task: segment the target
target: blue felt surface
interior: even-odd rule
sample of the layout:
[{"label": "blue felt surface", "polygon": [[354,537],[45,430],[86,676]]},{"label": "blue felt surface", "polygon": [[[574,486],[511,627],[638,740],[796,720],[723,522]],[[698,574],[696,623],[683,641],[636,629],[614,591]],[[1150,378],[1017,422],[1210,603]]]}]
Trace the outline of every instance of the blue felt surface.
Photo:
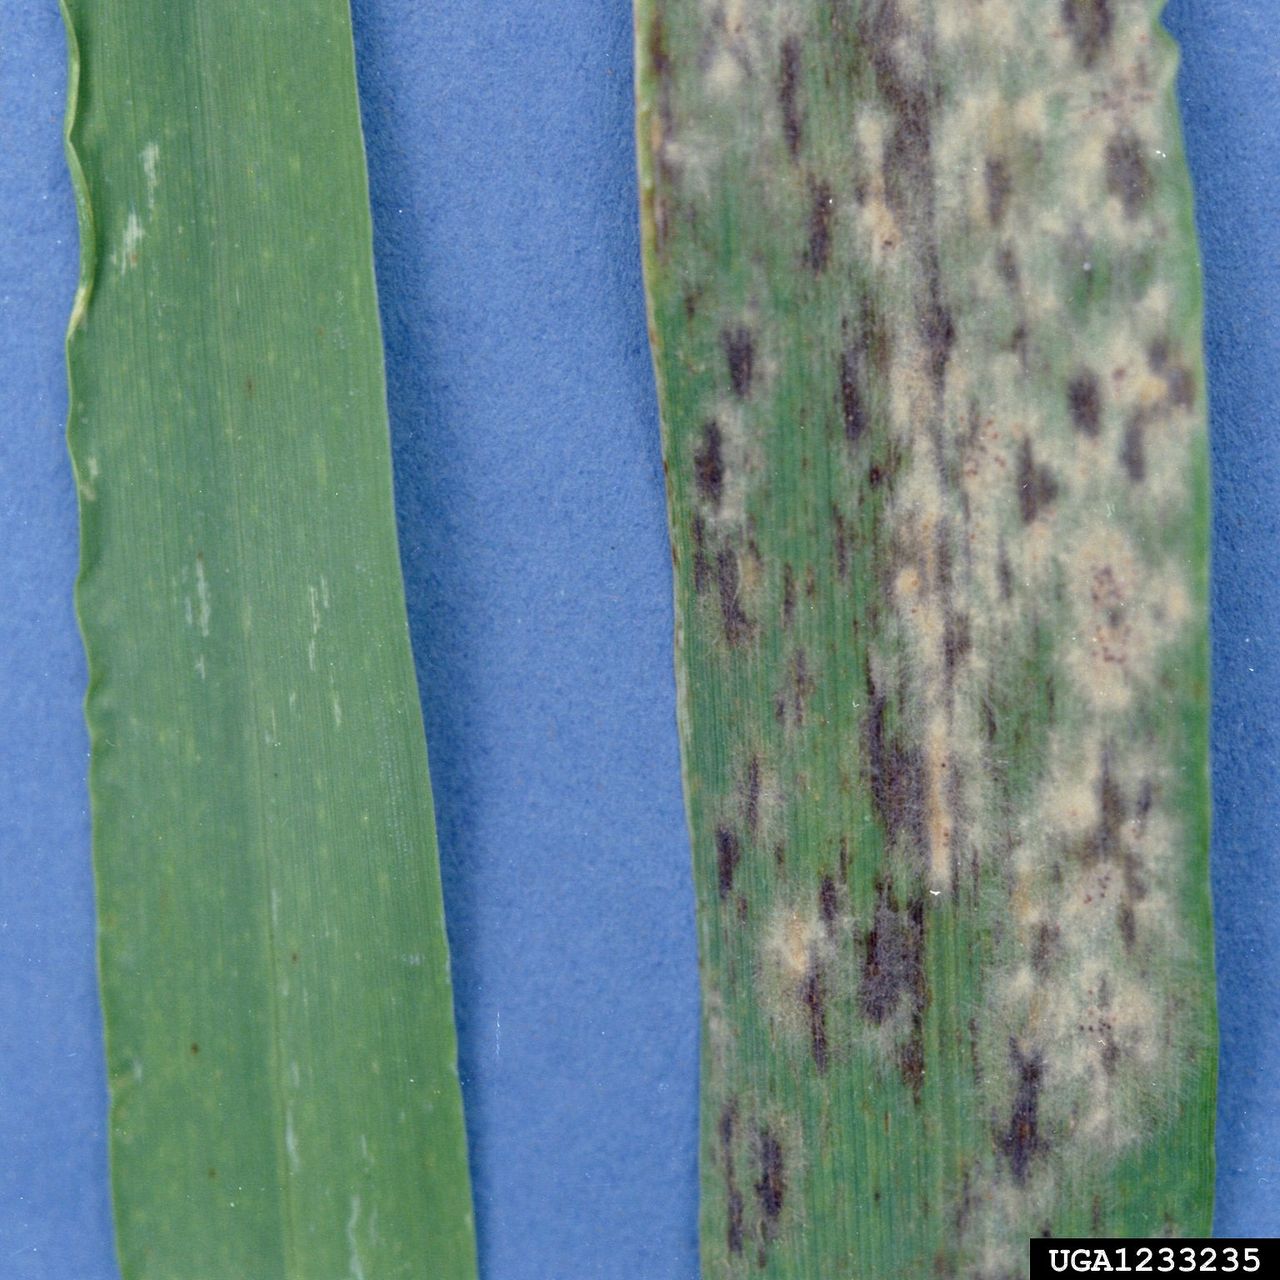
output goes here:
[{"label": "blue felt surface", "polygon": [[[696,980],[690,892],[673,717],[670,590],[656,424],[639,281],[631,144],[629,7],[625,0],[354,1],[374,205],[403,551],[440,819],[485,1280],[691,1280],[695,1275]],[[95,992],[81,698],[85,670],[70,603],[76,544],[74,500],[60,432],[65,407],[61,338],[74,281],[74,217],[59,150],[64,43],[54,0],[0,0],[0,928],[0,1280],[113,1280],[103,1134],[104,1087]],[[1218,1225],[1221,1234],[1280,1234],[1280,875],[1277,756],[1280,487],[1280,197],[1280,37],[1271,0],[1173,0],[1168,19],[1184,43],[1183,101],[1206,263],[1215,467],[1215,876],[1224,1039]]]}]

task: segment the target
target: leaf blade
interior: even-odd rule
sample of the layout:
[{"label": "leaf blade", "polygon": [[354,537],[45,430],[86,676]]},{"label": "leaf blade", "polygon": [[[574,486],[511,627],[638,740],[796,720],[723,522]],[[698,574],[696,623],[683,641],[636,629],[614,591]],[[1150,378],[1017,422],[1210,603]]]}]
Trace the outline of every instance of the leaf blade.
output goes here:
[{"label": "leaf blade", "polygon": [[705,1275],[1016,1275],[1030,1234],[1204,1234],[1210,1225],[1215,1028],[1207,867],[1207,482],[1198,280],[1188,188],[1171,88],[1175,58],[1147,0],[984,6],[877,1],[756,6],[648,0],[637,4],[638,132],[646,271],[676,573],[679,710],[698,899],[703,990],[702,1248]]},{"label": "leaf blade", "polygon": [[68,350],[73,394],[68,433],[82,502],[82,568],[76,596],[90,661],[91,782],[102,982],[112,1100],[111,1157],[119,1252],[125,1278],[146,1277],[475,1274],[474,1246],[433,815],[397,553],[371,235],[347,7],[121,4],[110,8],[67,2],[73,73],[67,129],[85,249]]}]

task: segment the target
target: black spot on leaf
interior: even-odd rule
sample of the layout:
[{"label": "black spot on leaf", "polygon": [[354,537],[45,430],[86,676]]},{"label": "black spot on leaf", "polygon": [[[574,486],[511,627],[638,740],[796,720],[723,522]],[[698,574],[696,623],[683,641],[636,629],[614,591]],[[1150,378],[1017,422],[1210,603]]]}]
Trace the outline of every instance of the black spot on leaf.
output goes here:
[{"label": "black spot on leaf", "polygon": [[794,572],[791,565],[788,563],[784,565],[783,578],[782,621],[784,628],[789,628],[793,620],[796,601],[796,590]]},{"label": "black spot on leaf", "polygon": [[1122,902],[1118,908],[1117,915],[1117,925],[1125,950],[1131,953],[1136,945],[1136,917],[1132,904],[1128,902]]},{"label": "black spot on leaf", "polygon": [[825,992],[822,968],[815,961],[811,961],[804,980],[802,994],[809,1024],[811,1056],[818,1074],[825,1074],[829,1060],[829,1052],[826,1021]]},{"label": "black spot on leaf", "polygon": [[743,810],[748,832],[754,836],[758,830],[759,820],[759,808],[761,784],[761,766],[759,756],[753,754],[749,760],[743,785]]},{"label": "black spot on leaf", "polygon": [[817,686],[810,672],[806,650],[798,646],[791,657],[786,704],[783,709],[783,718],[790,712],[793,725],[798,728],[804,726],[808,701]]},{"label": "black spot on leaf", "polygon": [[1058,924],[1042,920],[1036,926],[1033,934],[1031,960],[1033,972],[1038,979],[1043,980],[1048,978],[1061,951],[1061,930]]},{"label": "black spot on leaf", "polygon": [[845,438],[851,444],[856,444],[866,432],[868,425],[868,418],[860,384],[861,353],[855,348],[848,348],[841,354],[840,367],[840,394]]},{"label": "black spot on leaf", "polygon": [[849,551],[847,525],[843,514],[837,504],[833,503],[832,508],[833,542],[834,546],[835,560],[838,577],[843,580],[848,577],[849,567]]},{"label": "black spot on leaf", "polygon": [[696,485],[700,497],[714,507],[718,507],[722,498],[724,471],[722,452],[722,433],[716,421],[711,420],[704,424],[701,447],[695,452],[694,463]]},{"label": "black spot on leaf", "polygon": [[928,353],[931,379],[939,386],[944,382],[946,369],[956,336],[953,318],[949,310],[935,298],[924,308],[921,317],[921,331]]},{"label": "black spot on leaf", "polygon": [[1086,68],[1092,68],[1100,55],[1108,46],[1112,32],[1111,0],[1062,0],[1061,11],[1063,20],[1070,34],[1076,56]]},{"label": "black spot on leaf", "polygon": [[772,1240],[776,1234],[778,1221],[782,1213],[786,1190],[784,1156],[781,1143],[771,1131],[766,1128],[761,1130],[759,1140],[760,1162],[760,1177],[754,1186],[762,1217],[762,1229],[767,1240]]},{"label": "black spot on leaf", "polygon": [[1100,862],[1122,860],[1123,848],[1122,833],[1126,818],[1126,806],[1124,796],[1112,770],[1109,751],[1104,749],[1101,754],[1098,779],[1095,790],[1097,802],[1097,820],[1085,844],[1083,851],[1085,864],[1090,865]]},{"label": "black spot on leaf", "polygon": [[754,341],[750,330],[743,327],[726,330],[721,334],[732,390],[739,399],[745,399],[751,395],[754,361]]},{"label": "black spot on leaf", "polygon": [[717,870],[719,895],[722,900],[727,898],[732,890],[735,873],[741,858],[741,847],[737,836],[729,827],[721,826],[716,829],[715,838],[717,857]]},{"label": "black spot on leaf", "polygon": [[783,134],[789,154],[793,160],[798,157],[803,141],[803,121],[798,102],[798,94],[801,69],[801,48],[799,40],[794,37],[787,37],[781,46],[778,84],[778,100],[781,113]]},{"label": "black spot on leaf", "polygon": [[909,1014],[909,1034],[898,1050],[899,1066],[905,1084],[911,1089],[915,1102],[920,1100],[924,1076],[923,1021],[928,998],[924,964],[925,927],[923,899],[915,897],[900,907],[890,883],[878,882],[874,922],[865,939],[863,966],[859,988],[859,1006],[863,1017],[878,1026],[888,1021],[904,1002]]},{"label": "black spot on leaf", "polygon": [[834,203],[831,187],[825,182],[818,182],[813,186],[806,247],[804,255],[805,264],[816,276],[826,270],[830,260]]},{"label": "black spot on leaf", "polygon": [[716,556],[716,574],[722,622],[726,640],[732,646],[742,643],[749,638],[752,632],[752,624],[742,607],[739,594],[739,573],[737,555],[730,548],[722,548]]},{"label": "black spot on leaf", "polygon": [[1075,429],[1087,436],[1095,438],[1100,434],[1102,408],[1100,383],[1096,373],[1088,369],[1081,369],[1071,377],[1067,385],[1066,397],[1072,423]]},{"label": "black spot on leaf", "polygon": [[891,884],[882,881],[877,887],[877,900],[873,925],[866,935],[864,959],[859,991],[860,1008],[864,1017],[875,1024],[882,1024],[894,1014],[903,998],[913,1003],[922,997],[924,979],[922,958],[923,946],[923,919],[921,903],[911,902],[900,908]]},{"label": "black spot on leaf", "polygon": [[878,819],[888,841],[903,838],[923,863],[928,847],[925,813],[925,779],[922,755],[918,747],[905,746],[888,738],[885,726],[887,704],[868,674],[869,707],[864,730],[869,788]]},{"label": "black spot on leaf", "polygon": [[1058,485],[1051,471],[1035,462],[1030,438],[1024,438],[1019,457],[1018,475],[1019,507],[1023,523],[1028,524],[1034,522],[1057,497]]},{"label": "black spot on leaf", "polygon": [[1153,180],[1139,140],[1132,133],[1118,133],[1108,142],[1105,154],[1107,192],[1121,199],[1127,218],[1135,218],[1152,194]]},{"label": "black spot on leaf", "polygon": [[949,682],[953,679],[956,671],[972,650],[972,636],[970,619],[967,613],[957,613],[948,608],[944,621],[943,644],[944,668]]},{"label": "black spot on leaf", "polygon": [[819,892],[819,904],[821,916],[826,927],[830,931],[834,926],[838,913],[838,896],[836,884],[831,875],[827,874],[822,877]]},{"label": "black spot on leaf", "polygon": [[1014,1180],[1020,1185],[1025,1184],[1033,1160],[1048,1147],[1039,1132],[1039,1101],[1044,1072],[1042,1059],[1038,1051],[1025,1055],[1015,1041],[1011,1041],[1010,1048],[1016,1079],[1016,1089],[1008,1125],[998,1137],[997,1144],[1007,1163]]},{"label": "black spot on leaf", "polygon": [[701,515],[695,514],[691,522],[691,538],[694,550],[693,561],[694,593],[701,594],[710,583],[711,571],[706,552],[706,539],[705,524]]},{"label": "black spot on leaf", "polygon": [[723,1171],[725,1181],[727,1221],[726,1226],[726,1243],[730,1254],[741,1254],[743,1250],[744,1232],[744,1199],[736,1184],[733,1144],[737,1119],[737,1102],[731,1098],[722,1109],[719,1124],[719,1133]]}]

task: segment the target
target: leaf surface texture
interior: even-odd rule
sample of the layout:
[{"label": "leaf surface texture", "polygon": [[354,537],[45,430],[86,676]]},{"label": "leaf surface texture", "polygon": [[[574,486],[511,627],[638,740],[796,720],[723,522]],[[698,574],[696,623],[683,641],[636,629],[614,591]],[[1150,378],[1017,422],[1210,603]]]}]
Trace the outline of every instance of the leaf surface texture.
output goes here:
[{"label": "leaf surface texture", "polygon": [[1172,84],[1177,60],[1151,0],[637,0],[638,134],[651,328],[663,426],[676,583],[679,709],[698,901],[703,997],[701,1229],[704,1275],[887,1280],[1024,1275],[1027,1236],[1203,1235],[1210,1228],[1216,1035],[1207,867],[1207,474],[1198,261]]},{"label": "leaf surface texture", "polygon": [[433,811],[396,543],[383,371],[349,15],[345,0],[275,3],[65,0],[71,50],[68,150],[81,215],[82,273],[68,342],[72,398],[69,433],[82,510],[82,564],[77,600],[90,663],[91,796],[111,1114],[110,1153],[119,1256],[124,1280],[381,1280],[397,1276],[465,1280],[476,1271]]}]

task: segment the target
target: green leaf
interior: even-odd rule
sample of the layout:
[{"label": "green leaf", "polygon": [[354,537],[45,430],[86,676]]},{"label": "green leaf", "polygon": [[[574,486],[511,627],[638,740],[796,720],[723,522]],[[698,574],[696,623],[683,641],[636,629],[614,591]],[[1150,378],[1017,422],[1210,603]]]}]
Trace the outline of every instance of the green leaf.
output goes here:
[{"label": "green leaf", "polygon": [[705,1275],[904,1280],[1024,1275],[1027,1236],[1203,1234],[1210,1228],[1216,1035],[1207,867],[1207,475],[1198,262],[1172,84],[1177,60],[1151,0],[725,0],[637,0],[638,120],[645,258],[676,567],[679,709],[698,901],[703,994],[702,1245]]},{"label": "green leaf", "polygon": [[475,1276],[473,1233],[433,814],[396,544],[382,361],[348,7],[344,0],[247,4],[229,0],[65,0],[71,48],[68,148],[81,214],[82,276],[69,337],[70,441],[81,501],[83,559],[77,599],[90,663],[91,790],[111,1111],[110,1150],[119,1253],[125,1280],[308,1280]]}]

